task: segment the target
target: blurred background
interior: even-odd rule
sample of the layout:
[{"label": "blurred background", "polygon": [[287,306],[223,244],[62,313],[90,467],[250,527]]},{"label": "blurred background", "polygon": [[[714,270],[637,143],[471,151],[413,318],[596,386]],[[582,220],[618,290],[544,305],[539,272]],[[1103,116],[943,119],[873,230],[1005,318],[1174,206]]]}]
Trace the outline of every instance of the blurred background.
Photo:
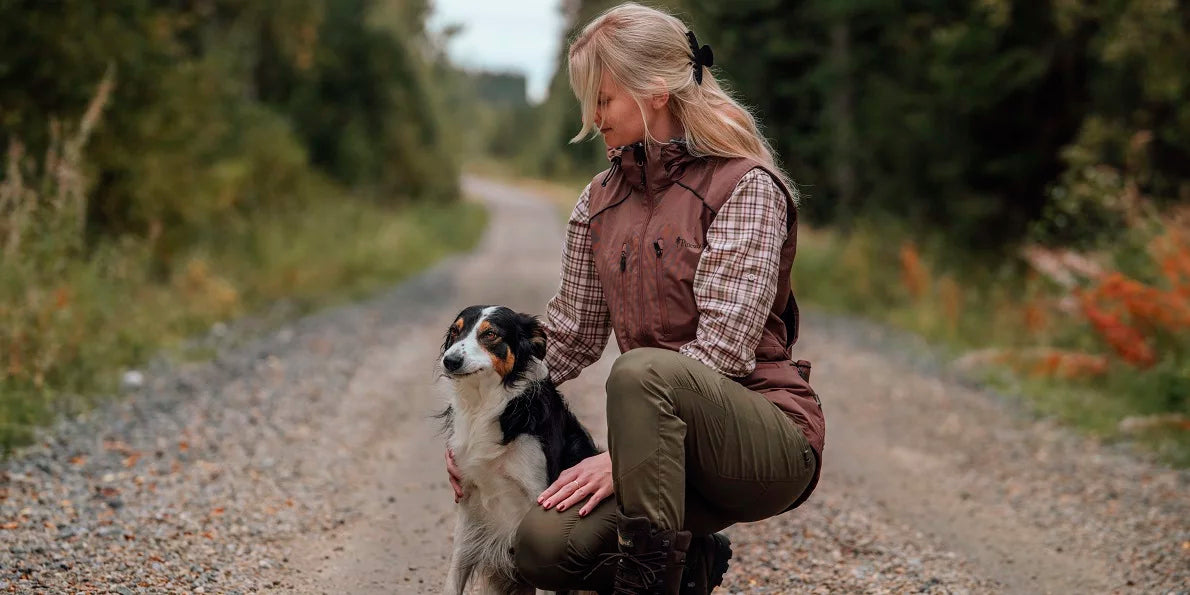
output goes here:
[{"label": "blurred background", "polygon": [[[284,308],[283,317],[374,291],[474,243],[485,223],[482,208],[460,199],[459,175],[467,171],[546,191],[559,202],[559,224],[587,180],[607,166],[601,140],[569,145],[580,119],[565,71],[566,40],[612,1],[338,0],[0,1],[0,346],[0,444],[11,449],[57,413],[78,411],[126,380],[122,372],[220,321]],[[794,288],[803,304],[883,321],[923,335],[953,357],[955,367],[981,382],[1024,397],[1035,410],[1107,437],[1138,440],[1169,460],[1190,465],[1190,7],[1174,0],[1093,1],[676,0],[654,4],[683,18],[715,53],[714,74],[756,113],[802,195]]]}]

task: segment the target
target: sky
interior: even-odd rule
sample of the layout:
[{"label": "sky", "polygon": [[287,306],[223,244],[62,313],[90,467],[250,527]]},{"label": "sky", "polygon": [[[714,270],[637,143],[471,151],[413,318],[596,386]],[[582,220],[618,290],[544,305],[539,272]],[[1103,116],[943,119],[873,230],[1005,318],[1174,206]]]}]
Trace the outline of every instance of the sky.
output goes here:
[{"label": "sky", "polygon": [[448,52],[454,62],[464,67],[494,70],[515,70],[524,73],[527,77],[529,101],[537,103],[543,100],[552,74],[564,24],[560,10],[560,0],[432,0],[433,10],[428,24],[429,30],[438,31],[448,24],[461,24],[464,30],[454,37],[448,47]]}]

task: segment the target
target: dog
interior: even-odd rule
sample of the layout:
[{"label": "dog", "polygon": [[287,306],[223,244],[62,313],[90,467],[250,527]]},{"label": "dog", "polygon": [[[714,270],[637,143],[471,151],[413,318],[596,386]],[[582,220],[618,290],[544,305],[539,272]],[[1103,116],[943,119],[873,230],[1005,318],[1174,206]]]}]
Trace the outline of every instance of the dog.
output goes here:
[{"label": "dog", "polygon": [[448,443],[464,480],[464,496],[457,509],[456,528],[445,594],[462,595],[473,574],[485,579],[488,593],[531,594],[536,591],[517,574],[511,550],[518,522],[562,471],[599,452],[587,430],[572,413],[550,379],[545,362],[546,333],[536,317],[514,311],[504,306],[474,306],[463,309],[447,329],[439,360],[440,376],[450,380],[449,404],[441,414]]}]

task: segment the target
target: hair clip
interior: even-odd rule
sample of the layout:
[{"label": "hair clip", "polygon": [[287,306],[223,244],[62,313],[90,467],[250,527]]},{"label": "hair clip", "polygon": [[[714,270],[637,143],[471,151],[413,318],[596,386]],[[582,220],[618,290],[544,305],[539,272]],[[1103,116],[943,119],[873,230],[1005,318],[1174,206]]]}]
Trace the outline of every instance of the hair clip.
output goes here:
[{"label": "hair clip", "polygon": [[695,78],[697,84],[701,85],[702,79],[702,67],[709,67],[713,65],[713,53],[711,47],[708,45],[699,46],[695,35],[691,30],[686,33],[692,54],[694,79]]}]

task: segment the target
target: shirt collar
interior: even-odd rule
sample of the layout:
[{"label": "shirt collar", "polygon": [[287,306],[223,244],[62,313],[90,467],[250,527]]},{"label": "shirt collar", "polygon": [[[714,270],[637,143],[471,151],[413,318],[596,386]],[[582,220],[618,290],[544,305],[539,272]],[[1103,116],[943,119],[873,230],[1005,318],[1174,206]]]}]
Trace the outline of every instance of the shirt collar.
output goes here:
[{"label": "shirt collar", "polygon": [[607,154],[613,165],[604,182],[619,169],[627,182],[634,188],[652,194],[661,192],[684,174],[687,165],[697,158],[690,154],[685,139],[675,138],[663,143],[647,142],[641,141],[608,149]]}]

